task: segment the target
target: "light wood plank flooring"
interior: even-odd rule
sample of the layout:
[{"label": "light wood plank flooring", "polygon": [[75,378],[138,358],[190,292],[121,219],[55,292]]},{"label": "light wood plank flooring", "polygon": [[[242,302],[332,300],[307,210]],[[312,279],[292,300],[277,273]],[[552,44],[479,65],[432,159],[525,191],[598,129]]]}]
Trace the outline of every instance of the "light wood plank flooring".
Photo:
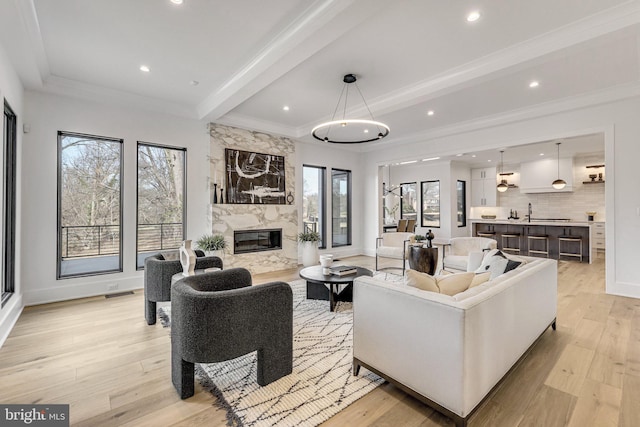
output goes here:
[{"label": "light wood plank flooring", "polygon": [[[108,299],[98,297],[26,308],[0,352],[0,403],[70,403],[72,424],[82,426],[225,426],[225,413],[214,406],[215,399],[197,385],[195,396],[185,401],[179,399],[170,382],[170,333],[159,324],[147,327],[143,314],[143,296],[141,291],[131,295]],[[640,300],[606,295],[604,291],[604,261],[599,259],[591,265],[565,261],[559,263],[558,331],[546,331],[528,355],[488,398],[470,420],[469,426],[639,426],[640,420]],[[390,385],[384,384],[326,422],[324,426],[450,426],[452,422]],[[274,280],[290,281],[299,278],[297,269],[255,276],[255,283],[262,283]],[[367,257],[354,257],[345,261],[372,268],[375,259]]]}]

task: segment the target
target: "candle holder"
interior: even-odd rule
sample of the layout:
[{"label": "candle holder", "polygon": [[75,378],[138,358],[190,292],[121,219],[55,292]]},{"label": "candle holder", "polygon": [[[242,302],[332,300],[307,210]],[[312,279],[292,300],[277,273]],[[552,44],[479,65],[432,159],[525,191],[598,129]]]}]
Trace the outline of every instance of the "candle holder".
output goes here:
[{"label": "candle holder", "polygon": [[213,199],[213,204],[217,204],[218,203],[217,190],[217,183],[214,183],[213,186],[214,186]]}]

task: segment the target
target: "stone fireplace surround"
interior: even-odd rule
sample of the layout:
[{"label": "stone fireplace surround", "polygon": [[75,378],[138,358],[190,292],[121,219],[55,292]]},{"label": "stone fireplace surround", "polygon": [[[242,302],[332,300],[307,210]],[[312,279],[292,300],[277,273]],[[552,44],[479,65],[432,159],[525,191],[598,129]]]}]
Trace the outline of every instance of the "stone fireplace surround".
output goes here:
[{"label": "stone fireplace surround", "polygon": [[[254,274],[286,269],[296,268],[298,263],[297,235],[298,231],[298,214],[297,205],[231,204],[210,204],[211,233],[224,235],[227,242],[224,263],[225,268],[244,267]],[[223,125],[212,123],[209,125],[210,139],[210,187],[212,191],[214,182],[218,184],[218,190],[224,186],[224,149],[229,148],[285,156],[285,175],[286,193],[295,194],[296,173],[295,143],[290,139]],[[233,255],[234,230],[273,229],[282,228],[282,249]]]}]

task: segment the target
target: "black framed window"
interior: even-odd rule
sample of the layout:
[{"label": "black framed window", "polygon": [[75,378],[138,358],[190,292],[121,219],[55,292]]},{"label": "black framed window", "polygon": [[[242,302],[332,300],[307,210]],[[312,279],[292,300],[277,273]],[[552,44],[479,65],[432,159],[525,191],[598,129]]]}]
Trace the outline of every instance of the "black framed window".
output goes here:
[{"label": "black framed window", "polygon": [[320,234],[319,248],[326,248],[326,227],[325,223],[326,213],[326,190],[325,186],[326,180],[326,168],[322,167],[307,165],[303,165],[303,232],[309,232],[314,231]]},{"label": "black framed window", "polygon": [[2,250],[2,269],[1,273],[2,287],[1,300],[3,306],[15,291],[15,242],[16,228],[15,224],[16,220],[16,160],[17,138],[17,118],[7,102],[4,102],[3,139],[3,168],[2,227],[0,231],[3,243]]},{"label": "black framed window", "polygon": [[105,137],[59,131],[58,136],[58,234],[57,257],[57,279],[110,273],[122,271],[122,202],[123,140]]},{"label": "black framed window", "polygon": [[335,247],[351,245],[352,243],[351,192],[351,170],[332,169],[331,173],[332,175],[332,246]]},{"label": "black framed window", "polygon": [[466,181],[457,180],[456,192],[457,196],[457,227],[466,227]]},{"label": "black framed window", "polygon": [[422,198],[421,211],[421,226],[424,227],[440,228],[440,181],[436,180],[434,181],[425,181],[421,182],[421,194]]},{"label": "black framed window", "polygon": [[401,193],[400,203],[401,219],[412,219],[417,221],[417,209],[418,205],[417,190],[417,183],[413,182],[414,183],[402,183],[400,186],[400,195]]},{"label": "black framed window", "polygon": [[145,257],[162,250],[179,248],[186,235],[186,149],[141,142],[137,143],[137,211],[136,244],[136,269],[143,269]]}]

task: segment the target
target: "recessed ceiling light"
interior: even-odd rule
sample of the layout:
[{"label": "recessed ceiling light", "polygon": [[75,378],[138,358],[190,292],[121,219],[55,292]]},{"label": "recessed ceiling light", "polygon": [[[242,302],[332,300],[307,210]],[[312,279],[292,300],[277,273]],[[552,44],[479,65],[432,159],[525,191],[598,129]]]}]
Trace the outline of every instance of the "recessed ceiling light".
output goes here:
[{"label": "recessed ceiling light", "polygon": [[474,154],[470,157],[474,158],[478,157]]},{"label": "recessed ceiling light", "polygon": [[456,154],[456,157],[460,157],[463,156],[463,153],[460,153]]},{"label": "recessed ceiling light", "polygon": [[434,115],[434,111],[433,110],[429,110],[427,113],[428,116],[432,116]]},{"label": "recessed ceiling light", "polygon": [[535,88],[539,86],[539,82],[537,81],[532,81],[529,83],[529,87],[531,88]]},{"label": "recessed ceiling light", "polygon": [[493,161],[490,159],[486,161],[491,162]]},{"label": "recessed ceiling light", "polygon": [[289,106],[285,105],[284,107],[283,105],[283,110],[285,111],[289,111],[290,107],[289,109]]},{"label": "recessed ceiling light", "polygon": [[364,129],[363,133],[364,132],[365,133],[369,133],[369,130],[368,129]]},{"label": "recessed ceiling light", "polygon": [[183,4],[183,0],[170,0],[171,2],[172,3],[178,5],[179,5]]},{"label": "recessed ceiling light", "polygon": [[139,67],[140,71],[146,72],[146,73],[150,72],[150,68],[149,67],[145,65],[142,65]]},{"label": "recessed ceiling light", "polygon": [[544,156],[544,153],[541,153],[538,155],[543,156]]},{"label": "recessed ceiling light", "polygon": [[193,80],[191,82],[190,80],[190,85],[195,86],[197,86],[199,83],[199,81]]},{"label": "recessed ceiling light", "polygon": [[428,161],[437,160],[441,158],[439,157],[435,157],[431,158],[428,158],[422,159],[423,162]]},{"label": "recessed ceiling light", "polygon": [[411,160],[413,161],[408,161],[400,162],[400,165],[404,165],[408,164],[417,163],[417,160]]},{"label": "recessed ceiling light", "polygon": [[480,15],[479,11],[473,11],[467,15],[466,20],[469,22],[473,22],[477,21],[480,17]]}]

